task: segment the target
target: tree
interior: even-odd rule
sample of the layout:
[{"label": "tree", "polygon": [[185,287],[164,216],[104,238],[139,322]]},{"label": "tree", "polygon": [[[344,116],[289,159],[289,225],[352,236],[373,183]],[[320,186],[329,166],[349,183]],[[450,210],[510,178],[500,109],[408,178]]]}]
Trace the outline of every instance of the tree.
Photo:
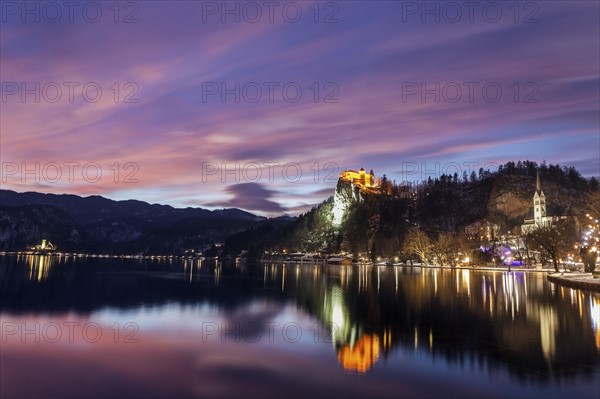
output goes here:
[{"label": "tree", "polygon": [[429,254],[431,250],[431,242],[429,238],[425,232],[418,227],[414,226],[409,229],[406,236],[402,246],[405,253],[418,256],[422,263],[427,263],[427,259]]},{"label": "tree", "polygon": [[472,183],[476,181],[477,179],[477,177],[475,171],[472,171],[470,175],[470,180]]},{"label": "tree", "polygon": [[392,188],[391,184],[388,179],[385,173],[382,177],[381,182],[381,192],[383,195],[387,195],[391,194]]},{"label": "tree", "polygon": [[448,264],[454,265],[455,256],[456,256],[455,240],[454,236],[450,233],[443,232],[439,234],[436,240],[432,244],[432,251],[436,256],[441,267]]},{"label": "tree", "polygon": [[473,257],[473,247],[472,243],[465,234],[458,234],[453,237],[453,245],[456,256],[460,257],[461,261],[467,257],[471,260]]},{"label": "tree", "polygon": [[559,272],[558,264],[560,258],[566,256],[568,251],[572,249],[577,237],[575,228],[573,224],[570,220],[558,220],[560,221],[548,222],[543,224],[528,234],[528,241],[535,247],[543,253],[545,252],[552,261],[555,271]]},{"label": "tree", "polygon": [[528,265],[531,261],[531,257],[530,250],[531,242],[529,235],[525,235],[516,239],[511,243],[511,247],[516,251],[517,258],[523,261]]},{"label": "tree", "polygon": [[371,246],[370,253],[370,258],[373,263],[375,263],[377,260],[378,255],[375,240],[374,240]]},{"label": "tree", "polygon": [[580,255],[584,264],[584,271],[590,273],[595,271],[595,266],[597,255],[594,247],[587,246],[583,246],[580,250]]},{"label": "tree", "polygon": [[582,213],[587,213],[591,214],[593,218],[597,218],[600,214],[600,192],[593,192],[588,194],[587,200],[587,204],[586,209]]}]

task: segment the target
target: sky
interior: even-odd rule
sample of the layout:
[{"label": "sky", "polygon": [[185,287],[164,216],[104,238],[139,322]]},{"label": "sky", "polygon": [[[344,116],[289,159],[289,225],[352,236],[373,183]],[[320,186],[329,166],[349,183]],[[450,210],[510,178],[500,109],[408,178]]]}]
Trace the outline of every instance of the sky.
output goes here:
[{"label": "sky", "polygon": [[349,1],[246,2],[154,1],[40,2],[0,1],[0,144],[2,189],[103,196],[114,199],[135,199],[179,207],[240,208],[265,216],[302,213],[332,194],[341,170],[364,168],[398,181],[418,181],[448,173],[493,168],[500,163],[527,159],[576,167],[584,176],[600,176],[600,3],[596,1],[478,2]]}]

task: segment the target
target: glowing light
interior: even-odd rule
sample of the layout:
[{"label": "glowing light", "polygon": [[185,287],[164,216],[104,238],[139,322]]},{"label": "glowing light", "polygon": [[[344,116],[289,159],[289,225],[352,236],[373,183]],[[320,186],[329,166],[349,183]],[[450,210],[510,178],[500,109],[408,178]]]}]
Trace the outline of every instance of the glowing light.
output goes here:
[{"label": "glowing light", "polygon": [[433,344],[433,335],[432,330],[430,327],[429,334],[429,346],[430,350],[432,350]]},{"label": "glowing light", "polygon": [[592,322],[592,326],[594,330],[599,331],[600,329],[600,299],[596,298],[590,297],[590,314]]},{"label": "glowing light", "polygon": [[414,332],[414,349],[417,350],[418,346],[419,339],[418,336],[418,331],[417,327],[415,327]]},{"label": "glowing light", "polygon": [[333,224],[338,227],[341,223],[343,218],[345,207],[341,200],[336,196],[334,202],[332,211],[333,215]]},{"label": "glowing light", "polygon": [[595,341],[597,350],[600,351],[600,299],[590,297],[590,314],[592,322],[592,327],[595,332]]},{"label": "glowing light", "polygon": [[554,356],[556,348],[556,340],[555,335],[558,328],[558,317],[553,309],[549,307],[542,307],[540,310],[540,332],[542,351],[546,360],[551,360]]},{"label": "glowing light", "polygon": [[375,335],[371,335],[365,334],[357,341],[353,347],[347,344],[340,348],[338,352],[338,360],[345,370],[358,372],[359,373],[364,373],[373,366],[378,359],[380,354],[380,345],[379,338]]},{"label": "glowing light", "polygon": [[346,323],[346,317],[344,309],[345,307],[343,295],[342,291],[337,287],[333,287],[332,291],[331,300],[331,320],[335,329],[336,329],[338,333],[342,332]]}]

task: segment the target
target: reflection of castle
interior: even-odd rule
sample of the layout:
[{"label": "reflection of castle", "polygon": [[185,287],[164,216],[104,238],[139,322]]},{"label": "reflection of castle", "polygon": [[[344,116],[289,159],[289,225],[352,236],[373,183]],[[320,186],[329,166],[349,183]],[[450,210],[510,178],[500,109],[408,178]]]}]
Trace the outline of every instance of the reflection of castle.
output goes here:
[{"label": "reflection of castle", "polygon": [[352,347],[349,343],[343,346],[338,350],[338,360],[345,370],[351,371],[355,371],[360,373],[364,373],[373,366],[379,357],[380,353],[380,341],[377,335],[364,334]]},{"label": "reflection of castle", "polygon": [[[365,331],[352,316],[346,300],[346,294],[342,287],[335,284],[328,287],[323,291],[323,299],[318,301],[321,304],[317,312],[319,319],[327,326],[331,326],[330,336],[336,348],[339,362],[346,371],[365,373],[376,363],[379,358],[390,350],[392,341],[392,331],[387,329],[382,332]],[[363,267],[364,273],[369,269]]]}]

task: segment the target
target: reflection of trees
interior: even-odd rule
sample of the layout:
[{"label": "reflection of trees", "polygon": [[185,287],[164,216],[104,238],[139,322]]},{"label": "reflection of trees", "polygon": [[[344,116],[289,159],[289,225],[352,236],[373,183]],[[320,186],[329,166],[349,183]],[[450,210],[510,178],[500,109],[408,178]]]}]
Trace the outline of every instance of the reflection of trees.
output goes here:
[{"label": "reflection of trees", "polygon": [[[490,369],[509,367],[510,371],[519,378],[545,378],[573,375],[598,362],[596,339],[591,323],[590,295],[558,287],[554,292],[541,274],[509,273],[486,273],[467,270],[411,269],[359,266],[359,267],[331,269],[328,278],[321,279],[317,290],[308,285],[294,294],[299,302],[328,327],[337,313],[327,306],[327,297],[342,287],[345,321],[334,337],[340,360],[341,353],[365,356],[363,364],[369,364],[368,359],[376,359],[358,346],[362,338],[377,336],[380,343],[382,357],[398,346],[420,348],[443,354],[451,363],[480,362],[485,354]],[[366,279],[368,290],[363,286]]]},{"label": "reflection of trees", "polygon": [[507,369],[518,378],[539,378],[570,377],[597,364],[600,347],[600,298],[587,293],[550,285],[542,274],[518,272],[514,273],[369,266],[260,265],[240,267],[190,261],[183,263],[100,260],[81,262],[54,262],[43,280],[31,279],[28,264],[9,257],[0,257],[0,311],[21,312],[88,312],[107,307],[123,309],[177,302],[184,304],[213,303],[225,310],[235,310],[258,298],[281,303],[292,301],[322,322],[322,336],[333,339],[341,364],[349,370],[363,372],[398,347],[430,351],[434,356],[441,355],[451,363],[486,363],[489,369]]}]

